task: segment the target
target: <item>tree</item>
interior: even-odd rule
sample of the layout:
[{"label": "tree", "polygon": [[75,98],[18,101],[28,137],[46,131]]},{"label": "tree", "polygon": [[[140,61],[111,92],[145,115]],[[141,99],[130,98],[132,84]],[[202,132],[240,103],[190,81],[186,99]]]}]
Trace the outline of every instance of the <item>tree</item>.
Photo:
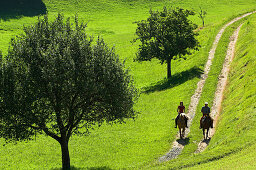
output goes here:
[{"label": "tree", "polygon": [[207,11],[203,11],[201,7],[202,6],[199,6],[200,10],[198,13],[200,15],[198,17],[202,20],[203,28],[205,23],[204,20],[204,19],[207,13],[205,12]]},{"label": "tree", "polygon": [[[3,19],[8,18],[12,16],[14,17],[14,15],[16,19],[19,15],[32,16],[43,14],[46,14],[47,10],[47,9],[43,1],[41,0],[1,0],[0,3],[0,13],[1,19],[3,16]],[[11,16],[9,16],[10,14]]]},{"label": "tree", "polygon": [[141,44],[139,46],[139,50],[136,57],[135,61],[149,61],[153,58],[156,58],[160,60],[162,65],[165,61],[167,64],[167,78],[171,78],[171,60],[176,56],[177,58],[182,57],[182,55],[190,54],[191,49],[198,49],[199,44],[195,37],[199,34],[193,31],[197,26],[187,19],[191,15],[195,15],[192,11],[179,8],[173,9],[168,10],[165,6],[162,11],[154,11],[150,10],[150,16],[145,20],[140,21],[136,22],[137,24],[136,34],[138,37],[134,41],[140,40]]},{"label": "tree", "polygon": [[76,16],[73,27],[69,18],[65,21],[63,15],[59,14],[53,22],[49,22],[47,15],[43,18],[39,18],[35,25],[28,27],[24,27],[24,34],[19,36],[12,40],[7,56],[5,56],[5,61],[1,61],[0,78],[0,93],[1,97],[0,108],[1,113],[0,120],[0,137],[6,138],[7,142],[33,139],[33,135],[37,133],[44,133],[56,140],[60,143],[62,152],[62,165],[63,169],[70,169],[70,160],[68,146],[68,142],[72,134],[83,134],[88,133],[92,126],[96,124],[101,125],[104,121],[111,124],[124,122],[126,118],[135,118],[137,114],[133,107],[137,97],[137,89],[134,87],[132,79],[128,71],[119,60],[113,49],[108,48],[104,41],[100,38],[94,43],[92,37],[88,37],[85,33],[86,24],[79,23]]}]

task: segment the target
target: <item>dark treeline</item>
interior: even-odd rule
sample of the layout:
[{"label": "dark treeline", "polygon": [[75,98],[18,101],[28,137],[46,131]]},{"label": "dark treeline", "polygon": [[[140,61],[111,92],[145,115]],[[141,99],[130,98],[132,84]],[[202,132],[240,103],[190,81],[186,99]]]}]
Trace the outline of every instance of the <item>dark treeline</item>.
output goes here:
[{"label": "dark treeline", "polygon": [[13,18],[21,16],[34,16],[42,14],[46,14],[47,9],[46,8],[45,4],[41,1],[43,0],[1,0],[0,3],[0,19],[6,19]]}]

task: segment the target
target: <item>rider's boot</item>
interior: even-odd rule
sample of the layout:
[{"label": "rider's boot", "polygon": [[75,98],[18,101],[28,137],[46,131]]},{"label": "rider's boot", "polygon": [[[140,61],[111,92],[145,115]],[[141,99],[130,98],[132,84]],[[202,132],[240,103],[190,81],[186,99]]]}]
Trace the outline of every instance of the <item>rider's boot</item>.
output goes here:
[{"label": "rider's boot", "polygon": [[187,119],[186,117],[185,122],[186,128],[188,128],[187,123]]},{"label": "rider's boot", "polygon": [[199,129],[202,129],[202,125],[201,120],[200,118],[200,125]]},{"label": "rider's boot", "polygon": [[177,128],[177,123],[178,115],[175,120],[175,128]]}]

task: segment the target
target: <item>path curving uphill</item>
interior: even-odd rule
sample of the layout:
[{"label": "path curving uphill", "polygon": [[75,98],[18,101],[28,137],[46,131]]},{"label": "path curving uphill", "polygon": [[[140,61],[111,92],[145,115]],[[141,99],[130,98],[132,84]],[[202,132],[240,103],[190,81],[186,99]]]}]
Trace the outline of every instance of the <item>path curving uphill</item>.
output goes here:
[{"label": "path curving uphill", "polygon": [[[221,105],[223,97],[223,93],[227,83],[228,73],[229,75],[230,66],[233,60],[235,53],[235,45],[237,41],[240,29],[243,24],[241,24],[234,32],[232,36],[230,37],[230,41],[226,55],[222,70],[218,78],[219,81],[218,82],[213,103],[211,115],[214,120],[214,128],[213,128],[210,130],[209,139],[214,135],[217,122],[219,114],[221,110]],[[209,140],[201,140],[198,145],[198,149],[194,152],[197,153],[204,151],[204,149],[208,146],[209,142]]]},{"label": "path curving uphill", "polygon": [[[190,127],[192,123],[193,117],[194,119],[196,109],[199,102],[204,85],[209,73],[218,43],[223,33],[228,26],[241,19],[254,13],[255,13],[255,11],[243,15],[234,19],[222,27],[218,34],[216,36],[211,49],[209,53],[208,59],[205,66],[204,71],[204,72],[201,76],[201,78],[197,85],[197,90],[196,88],[195,92],[191,98],[191,101],[188,109],[188,113],[187,115],[189,116],[188,127],[185,132],[185,137],[187,136],[190,131]],[[221,74],[219,77],[219,80],[215,95],[214,103],[213,104],[212,111],[211,115],[216,119],[217,116],[220,110],[220,108],[222,100],[222,96],[225,86],[229,69],[230,63],[232,60],[234,55],[234,51],[235,45],[241,25],[240,25],[233,35],[230,42],[225,60]],[[159,162],[162,162],[170,160],[178,157],[178,156],[182,151],[187,141],[183,140],[179,140],[179,134],[177,134],[176,138],[177,139],[173,142],[172,147],[168,153],[163,156],[159,158]],[[198,146],[196,153],[202,152],[207,146],[209,142],[205,141],[201,141]],[[215,133],[215,129],[213,128],[211,132],[210,137]],[[215,127],[216,123],[216,121],[215,120],[214,125],[214,126]]]}]

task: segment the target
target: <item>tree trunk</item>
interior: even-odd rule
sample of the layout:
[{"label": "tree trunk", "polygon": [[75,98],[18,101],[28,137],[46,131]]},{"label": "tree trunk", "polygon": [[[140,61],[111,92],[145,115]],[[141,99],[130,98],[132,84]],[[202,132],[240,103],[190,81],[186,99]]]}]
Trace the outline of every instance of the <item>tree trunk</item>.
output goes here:
[{"label": "tree trunk", "polygon": [[62,169],[65,170],[70,170],[70,159],[68,147],[68,142],[65,138],[64,140],[62,140],[60,144],[61,144],[62,158]]},{"label": "tree trunk", "polygon": [[167,77],[168,79],[171,78],[171,60],[167,60]]}]

